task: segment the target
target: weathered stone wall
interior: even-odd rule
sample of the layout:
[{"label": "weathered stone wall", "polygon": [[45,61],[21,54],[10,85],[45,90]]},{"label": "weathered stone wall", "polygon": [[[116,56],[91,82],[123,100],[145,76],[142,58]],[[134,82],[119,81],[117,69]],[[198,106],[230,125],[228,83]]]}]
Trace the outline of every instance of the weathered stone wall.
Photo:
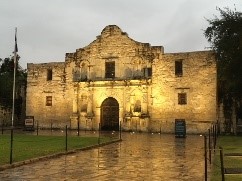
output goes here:
[{"label": "weathered stone wall", "polygon": [[[164,50],[162,46],[151,46],[147,43],[142,43],[135,41],[128,37],[127,33],[122,32],[120,28],[114,25],[110,25],[103,30],[100,36],[89,45],[83,48],[78,49],[73,53],[67,53],[65,62],[61,63],[33,64],[28,64],[27,108],[27,115],[34,115],[40,126],[50,127],[51,123],[53,127],[60,127],[66,124],[72,128],[77,128],[79,122],[80,129],[93,129],[97,130],[101,121],[101,108],[102,104],[107,98],[111,97],[118,101],[119,109],[119,121],[122,125],[122,130],[143,131],[151,131],[174,132],[174,125],[175,119],[185,119],[187,124],[187,133],[193,133],[204,132],[216,118],[216,65],[212,52],[195,52],[171,54],[164,54]],[[105,63],[110,61],[115,62],[115,74],[113,78],[105,78]],[[175,68],[175,60],[183,60],[183,75],[178,77],[174,74]],[[183,105],[178,105],[178,94],[182,92],[187,93],[187,104]],[[52,96],[52,106],[46,106],[46,96]],[[48,69],[52,69],[52,80],[47,81],[47,73]],[[152,70],[152,76],[147,74],[148,68]],[[135,110],[136,105],[140,105],[140,111]]]},{"label": "weathered stone wall", "polygon": [[87,78],[91,80],[103,80],[105,76],[105,61],[115,61],[115,79],[133,79],[134,76],[141,76],[143,68],[151,67],[151,64],[155,56],[161,55],[163,52],[163,47],[161,46],[152,47],[147,43],[140,43],[133,40],[128,37],[127,34],[122,32],[118,27],[114,26],[107,26],[102,32],[101,36],[98,36],[96,40],[86,47],[79,49],[74,53],[66,53],[66,63],[73,65],[73,70],[76,74],[77,77],[82,75],[80,75],[83,69],[87,68],[88,70]]},{"label": "weathered stone wall", "polygon": [[[160,125],[162,130],[170,132],[174,130],[174,125],[175,119],[185,119],[187,124],[187,132],[201,132],[207,130],[210,126],[212,122],[216,121],[216,67],[213,52],[203,52],[178,53],[176,54],[164,54],[163,58],[155,61],[153,68],[152,85],[152,91],[151,95],[153,104],[152,109],[152,130],[156,130]],[[175,76],[175,60],[182,60],[183,64],[183,76]],[[183,105],[178,105],[178,93],[187,93],[187,104]]]},{"label": "weathered stone wall", "polygon": [[[27,85],[26,111],[26,116],[34,116],[36,122],[39,121],[39,126],[49,127],[52,125],[54,127],[64,126],[65,124],[69,124],[70,115],[72,112],[72,102],[73,98],[72,97],[73,91],[67,83],[66,85],[65,70],[65,63],[49,63],[47,64],[28,64],[27,66],[28,70]],[[47,81],[47,70],[52,68],[53,74],[53,78],[51,81]],[[46,106],[46,96],[52,96],[52,106]]]}]

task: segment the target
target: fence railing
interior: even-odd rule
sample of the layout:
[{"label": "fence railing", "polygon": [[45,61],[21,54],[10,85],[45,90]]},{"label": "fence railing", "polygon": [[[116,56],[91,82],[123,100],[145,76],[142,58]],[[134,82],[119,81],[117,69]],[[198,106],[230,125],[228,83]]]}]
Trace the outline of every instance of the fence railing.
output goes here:
[{"label": "fence railing", "polygon": [[218,135],[219,135],[219,124],[217,123],[214,124],[212,124],[210,128],[209,128],[207,133],[205,134],[204,135],[204,177],[205,181],[209,180],[208,179],[208,160],[211,168],[212,160],[212,156],[216,155],[215,154],[216,147]]},{"label": "fence railing", "polygon": [[[207,181],[208,177],[208,166],[212,167],[212,171],[213,173],[211,176],[222,181],[225,181],[225,175],[230,179],[231,175],[236,175],[240,174],[241,176],[238,178],[242,178],[242,163],[241,159],[235,159],[235,157],[238,158],[238,157],[242,158],[242,154],[241,149],[237,149],[235,144],[230,144],[235,141],[236,137],[232,137],[228,142],[228,136],[226,136],[220,139],[225,140],[224,144],[225,142],[224,148],[220,146],[221,147],[217,147],[217,139],[220,132],[219,133],[219,128],[217,123],[212,125],[211,124],[211,128],[207,130],[209,131],[204,135],[204,159],[205,171],[204,175],[205,181]],[[237,138],[239,142],[236,144],[239,144],[241,138]]]},{"label": "fence railing", "polygon": [[24,131],[21,129],[16,129],[9,127],[2,127],[0,137],[0,165],[8,164],[12,164],[12,163],[45,156],[50,155],[57,153],[66,152],[73,150],[80,149],[92,146],[97,146],[101,144],[121,140],[121,131],[110,131],[110,132],[98,130],[99,131],[89,131],[71,130],[66,126],[60,129],[47,129],[49,130],[39,128],[34,131]]}]

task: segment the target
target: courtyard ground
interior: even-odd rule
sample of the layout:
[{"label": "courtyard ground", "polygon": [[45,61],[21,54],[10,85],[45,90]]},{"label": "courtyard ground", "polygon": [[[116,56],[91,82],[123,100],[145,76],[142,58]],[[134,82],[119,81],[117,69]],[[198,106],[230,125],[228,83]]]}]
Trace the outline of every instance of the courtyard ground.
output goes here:
[{"label": "courtyard ground", "polygon": [[2,181],[9,180],[78,180],[109,180],[118,181],[122,180],[147,181],[152,180],[187,181],[199,181],[204,180],[204,155],[203,138],[198,135],[189,135],[185,138],[175,138],[175,135],[170,134],[144,133],[135,133],[122,133],[122,142],[117,142],[109,145],[62,156],[61,157],[42,161],[6,170],[0,172],[0,177]]}]

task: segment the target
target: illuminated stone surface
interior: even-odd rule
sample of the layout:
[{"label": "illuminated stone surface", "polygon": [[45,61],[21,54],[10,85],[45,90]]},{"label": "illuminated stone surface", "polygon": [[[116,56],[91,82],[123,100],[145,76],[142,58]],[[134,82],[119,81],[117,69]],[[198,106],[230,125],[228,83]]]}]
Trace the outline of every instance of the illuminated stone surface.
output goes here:
[{"label": "illuminated stone surface", "polygon": [[[108,126],[112,126],[117,129],[120,124],[123,130],[135,130],[147,132],[151,131],[158,132],[174,132],[174,127],[175,119],[185,119],[187,128],[187,133],[198,133],[205,132],[216,119],[216,68],[215,59],[211,51],[205,51],[178,53],[164,53],[164,48],[161,46],[152,46],[147,43],[141,43],[133,40],[124,32],[118,27],[114,25],[106,26],[98,37],[86,47],[77,49],[75,53],[66,53],[65,62],[60,62],[36,64],[29,63],[27,67],[28,68],[26,108],[26,114],[34,116],[40,127],[63,127],[67,124],[70,128],[77,128],[79,122],[80,129],[98,130],[100,122],[103,127]],[[112,108],[108,107],[106,113],[102,103],[109,98],[114,98],[118,103],[118,113],[113,113],[114,117],[118,114],[118,119],[110,120],[110,125],[106,116],[108,112],[112,113]],[[175,61],[182,61],[182,74],[175,75]],[[178,93],[186,93],[186,104],[178,104]],[[46,106],[47,95],[52,97],[51,106]],[[48,69],[52,71],[51,77],[48,73]]]}]

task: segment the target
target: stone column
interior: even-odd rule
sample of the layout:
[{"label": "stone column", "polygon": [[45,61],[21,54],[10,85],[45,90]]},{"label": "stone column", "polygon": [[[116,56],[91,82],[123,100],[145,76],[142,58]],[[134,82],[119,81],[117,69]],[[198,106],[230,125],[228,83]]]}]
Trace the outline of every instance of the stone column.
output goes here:
[{"label": "stone column", "polygon": [[101,122],[100,118],[101,112],[101,107],[96,107],[95,111],[96,109],[95,114],[95,124],[92,125],[94,125],[94,129],[98,130],[99,128],[99,123]]},{"label": "stone column", "polygon": [[134,95],[130,95],[130,112],[133,113],[134,111]]},{"label": "stone column", "polygon": [[126,112],[131,112],[131,110],[130,105],[131,107],[130,100],[130,95],[128,94],[127,93],[126,98],[125,103],[126,101],[125,108]]},{"label": "stone column", "polygon": [[92,114],[93,112],[93,95],[91,91],[89,91],[88,99],[87,108],[87,112],[88,114]]},{"label": "stone column", "polygon": [[78,95],[77,92],[78,94],[78,90],[76,86],[74,88],[73,104],[73,113],[76,114],[77,112],[77,108],[78,104],[77,106],[78,101],[78,97],[77,99]]},{"label": "stone column", "polygon": [[70,125],[71,129],[76,129],[78,124],[78,116],[77,112],[78,108],[77,110],[78,104],[78,88],[76,84],[74,87],[73,105],[73,111],[71,116],[70,117]]},{"label": "stone column", "polygon": [[148,96],[147,92],[144,92],[143,94],[142,107],[142,113],[148,114],[147,113],[147,106],[148,106],[147,102]]}]

